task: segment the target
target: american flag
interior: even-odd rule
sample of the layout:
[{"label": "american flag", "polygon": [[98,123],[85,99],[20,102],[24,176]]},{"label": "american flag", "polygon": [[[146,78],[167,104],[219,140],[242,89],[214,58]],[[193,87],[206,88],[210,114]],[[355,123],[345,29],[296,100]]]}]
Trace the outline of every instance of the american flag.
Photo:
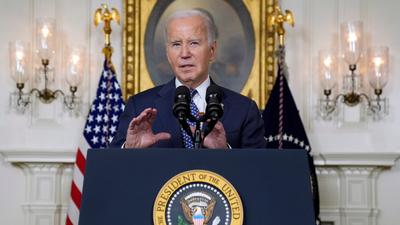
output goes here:
[{"label": "american flag", "polygon": [[308,156],[313,195],[314,209],[316,224],[318,224],[320,211],[319,204],[319,189],[315,167],[311,153],[311,147],[297,107],[287,81],[288,72],[285,60],[285,47],[280,45],[277,52],[278,70],[277,77],[264,111],[263,114],[265,133],[266,147],[273,149],[305,149],[309,153]]},{"label": "american flag", "polygon": [[76,160],[74,168],[74,174],[71,189],[71,197],[66,219],[66,225],[78,225],[79,215],[81,204],[82,192],[86,160],[86,155],[88,148],[106,148],[116,133],[119,117],[125,107],[120,86],[116,78],[115,71],[112,64],[106,60],[105,60],[103,69],[97,90],[96,96],[92,103],[90,111],[86,121],[81,142],[77,149]]}]

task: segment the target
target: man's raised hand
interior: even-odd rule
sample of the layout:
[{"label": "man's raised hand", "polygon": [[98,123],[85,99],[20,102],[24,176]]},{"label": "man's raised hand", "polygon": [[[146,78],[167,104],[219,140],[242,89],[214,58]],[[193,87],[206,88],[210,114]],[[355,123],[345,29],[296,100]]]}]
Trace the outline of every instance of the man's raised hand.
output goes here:
[{"label": "man's raised hand", "polygon": [[128,127],[125,145],[125,148],[146,148],[151,146],[161,140],[167,140],[171,138],[170,134],[165,132],[161,132],[156,134],[153,133],[152,129],[152,125],[157,115],[157,110],[154,108],[147,108],[136,117],[132,119]]}]

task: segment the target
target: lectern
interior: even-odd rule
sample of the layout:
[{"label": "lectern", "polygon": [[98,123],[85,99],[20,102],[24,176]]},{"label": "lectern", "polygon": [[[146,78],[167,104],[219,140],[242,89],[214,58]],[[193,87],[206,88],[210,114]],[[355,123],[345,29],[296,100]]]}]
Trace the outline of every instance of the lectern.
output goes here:
[{"label": "lectern", "polygon": [[238,224],[253,225],[308,225],[315,224],[307,152],[303,150],[236,149],[223,150],[151,149],[134,149],[130,150],[112,149],[92,149],[88,152],[79,225],[171,225],[200,224],[215,225],[234,225]]}]

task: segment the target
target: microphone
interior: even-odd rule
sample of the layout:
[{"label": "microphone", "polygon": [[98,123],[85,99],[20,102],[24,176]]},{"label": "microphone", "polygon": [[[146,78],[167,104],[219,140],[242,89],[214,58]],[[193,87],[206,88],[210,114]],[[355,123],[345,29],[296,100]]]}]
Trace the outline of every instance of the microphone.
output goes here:
[{"label": "microphone", "polygon": [[203,136],[207,136],[211,131],[214,127],[217,122],[223,115],[222,94],[222,93],[218,86],[214,84],[212,84],[207,88],[206,95],[206,101],[207,103],[205,117],[211,120],[208,123]]},{"label": "microphone", "polygon": [[175,91],[175,95],[173,109],[173,113],[178,120],[186,120],[186,119],[190,114],[190,103],[191,99],[190,94],[190,89],[185,86],[179,86]]},{"label": "microphone", "polygon": [[189,124],[188,124],[186,119],[189,117],[190,113],[190,100],[191,102],[190,89],[185,86],[179,86],[175,91],[174,103],[173,108],[173,113],[174,115],[178,120],[184,130],[191,136],[192,133]]}]

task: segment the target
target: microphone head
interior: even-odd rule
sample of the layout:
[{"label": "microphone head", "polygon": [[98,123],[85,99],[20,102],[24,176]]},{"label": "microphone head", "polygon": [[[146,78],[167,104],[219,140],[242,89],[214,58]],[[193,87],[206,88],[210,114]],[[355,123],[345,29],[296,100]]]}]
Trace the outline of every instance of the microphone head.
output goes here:
[{"label": "microphone head", "polygon": [[223,115],[222,94],[222,92],[218,86],[214,84],[212,84],[207,88],[206,95],[206,103],[207,101],[206,111],[207,125],[204,131],[204,136],[206,136],[211,132],[218,121]]},{"label": "microphone head", "polygon": [[208,118],[215,121],[222,117],[223,113],[222,98],[222,93],[220,89],[217,85],[212,84],[207,88],[206,95],[206,100],[207,104],[206,109],[206,114],[207,118]]},{"label": "microphone head", "polygon": [[186,119],[190,113],[190,100],[191,102],[190,89],[185,86],[179,86],[175,91],[175,95],[173,109],[173,113],[178,120],[182,121]]},{"label": "microphone head", "polygon": [[206,102],[209,103],[211,97],[212,98],[216,98],[216,99],[220,104],[222,101],[222,93],[220,89],[217,85],[213,84],[212,84],[207,88],[206,95]]},{"label": "microphone head", "polygon": [[188,102],[190,103],[190,91],[188,87],[182,85],[182,86],[177,87],[175,91],[175,101],[176,103],[178,99],[182,99],[183,98]]}]

